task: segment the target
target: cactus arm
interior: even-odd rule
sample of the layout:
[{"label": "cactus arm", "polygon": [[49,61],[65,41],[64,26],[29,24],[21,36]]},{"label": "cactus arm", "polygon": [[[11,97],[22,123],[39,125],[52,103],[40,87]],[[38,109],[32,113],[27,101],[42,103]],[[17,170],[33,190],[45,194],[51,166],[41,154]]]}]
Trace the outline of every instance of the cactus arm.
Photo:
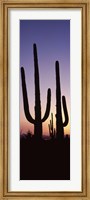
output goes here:
[{"label": "cactus arm", "polygon": [[51,102],[51,89],[49,87],[47,94],[47,100],[46,111],[44,116],[42,120],[41,121],[43,122],[48,118],[50,110]]},{"label": "cactus arm", "polygon": [[35,121],[30,114],[29,109],[28,99],[27,94],[27,90],[26,86],[25,75],[24,69],[25,68],[21,67],[21,73],[22,87],[23,97],[24,109],[25,115],[28,121],[32,123],[33,125],[35,122]]},{"label": "cactus arm", "polygon": [[66,100],[65,96],[62,96],[63,109],[64,110],[65,120],[63,124],[63,127],[67,126],[69,119],[68,113],[67,110]]}]

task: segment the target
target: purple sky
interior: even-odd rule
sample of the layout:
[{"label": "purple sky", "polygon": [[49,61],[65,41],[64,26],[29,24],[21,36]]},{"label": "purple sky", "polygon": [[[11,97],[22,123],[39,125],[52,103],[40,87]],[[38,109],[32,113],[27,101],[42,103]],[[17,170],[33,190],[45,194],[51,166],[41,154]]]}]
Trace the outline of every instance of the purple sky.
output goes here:
[{"label": "purple sky", "polygon": [[[20,67],[23,66],[25,70],[27,88],[29,101],[29,106],[31,115],[34,117],[35,94],[34,83],[34,71],[33,50],[33,43],[36,43],[37,46],[38,56],[39,69],[40,85],[42,116],[42,118],[45,112],[47,96],[47,89],[51,87],[51,110],[50,114],[52,111],[54,115],[54,117],[56,112],[55,108],[56,102],[56,91],[55,70],[55,61],[58,60],[60,64],[61,89],[62,95],[66,96],[67,105],[69,114],[70,117],[70,21],[68,20],[20,20]],[[29,123],[25,117],[23,107],[22,91],[21,84],[21,77],[20,80],[20,129],[24,132],[30,129],[33,133],[33,125]],[[50,119],[50,115],[49,117],[45,123],[43,123],[43,134],[48,134],[48,124]],[[65,128],[65,133],[70,133],[70,124]],[[55,126],[55,116],[54,118],[54,128]]]}]

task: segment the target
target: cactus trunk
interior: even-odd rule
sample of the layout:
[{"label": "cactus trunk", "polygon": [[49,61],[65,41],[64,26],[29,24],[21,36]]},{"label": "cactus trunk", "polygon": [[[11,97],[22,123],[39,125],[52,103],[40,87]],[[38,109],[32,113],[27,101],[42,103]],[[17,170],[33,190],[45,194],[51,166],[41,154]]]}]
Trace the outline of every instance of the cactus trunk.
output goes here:
[{"label": "cactus trunk", "polygon": [[[61,89],[60,82],[59,67],[59,63],[60,62],[56,61],[56,137],[62,139],[64,138],[64,128],[68,123],[69,119],[66,105],[66,101],[64,96],[62,96],[62,103],[61,100]],[[63,124],[62,113],[62,109],[61,105],[63,102],[63,108],[65,117],[65,121]]]},{"label": "cactus trunk", "polygon": [[39,71],[38,64],[37,51],[35,43],[34,46],[34,73],[35,81],[34,79],[35,83],[35,120],[34,133],[38,138],[38,136],[41,137],[42,135],[42,129],[41,114],[41,105],[40,96],[40,92],[39,77]]},{"label": "cactus trunk", "polygon": [[57,137],[63,138],[64,136],[64,132],[62,124],[62,118],[61,103],[61,92],[60,81],[59,68],[59,64],[60,63],[56,62],[56,127]]}]

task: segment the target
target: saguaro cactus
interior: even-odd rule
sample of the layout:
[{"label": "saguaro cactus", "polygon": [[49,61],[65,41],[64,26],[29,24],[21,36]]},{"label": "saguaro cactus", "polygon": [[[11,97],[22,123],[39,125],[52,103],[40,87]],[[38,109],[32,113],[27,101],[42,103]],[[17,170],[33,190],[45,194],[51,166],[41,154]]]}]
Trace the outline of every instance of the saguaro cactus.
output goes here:
[{"label": "saguaro cactus", "polygon": [[48,118],[50,110],[51,102],[51,92],[50,88],[48,89],[47,96],[47,100],[46,111],[44,116],[41,120],[41,107],[40,94],[39,77],[38,59],[37,54],[37,48],[35,43],[33,46],[34,62],[34,73],[35,89],[35,119],[33,119],[29,111],[29,106],[28,101],[27,90],[26,86],[25,75],[24,69],[25,68],[21,67],[21,71],[22,85],[23,98],[24,108],[25,115],[27,119],[30,123],[34,124],[34,134],[35,136],[40,138],[41,136],[42,138],[42,123]]},{"label": "saguaro cactus", "polygon": [[51,124],[52,136],[54,131],[53,128],[53,113],[51,113]]},{"label": "saguaro cactus", "polygon": [[48,124],[49,132],[51,138],[55,137],[55,129],[53,125],[53,113],[51,113],[51,117],[50,124]]},{"label": "saguaro cactus", "polygon": [[65,120],[63,123],[62,115],[61,100],[61,91],[60,82],[59,67],[59,63],[57,60],[55,64],[56,64],[56,137],[59,138],[63,139],[64,137],[64,127],[67,126],[69,119],[67,109],[66,103],[66,99],[65,96],[62,96],[62,104],[64,112]]}]

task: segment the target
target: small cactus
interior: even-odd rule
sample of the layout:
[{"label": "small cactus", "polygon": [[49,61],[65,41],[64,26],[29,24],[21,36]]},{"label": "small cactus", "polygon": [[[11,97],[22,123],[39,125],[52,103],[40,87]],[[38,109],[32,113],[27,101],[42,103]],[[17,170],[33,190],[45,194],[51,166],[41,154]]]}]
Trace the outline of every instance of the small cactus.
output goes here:
[{"label": "small cactus", "polygon": [[51,117],[50,124],[48,124],[50,137],[53,138],[55,137],[55,128],[53,126],[53,113],[51,113]]}]

